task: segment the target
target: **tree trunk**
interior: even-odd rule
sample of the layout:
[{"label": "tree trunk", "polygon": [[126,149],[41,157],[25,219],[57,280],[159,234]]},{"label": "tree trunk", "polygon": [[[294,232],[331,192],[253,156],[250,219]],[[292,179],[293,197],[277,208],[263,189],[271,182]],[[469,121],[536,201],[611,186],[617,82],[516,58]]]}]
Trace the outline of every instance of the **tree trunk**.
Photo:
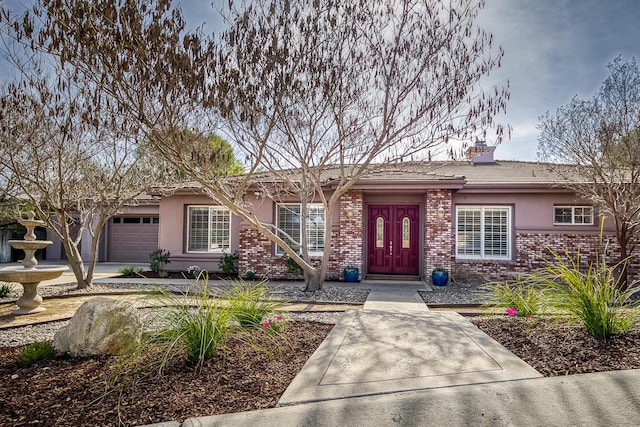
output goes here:
[{"label": "tree trunk", "polygon": [[81,257],[74,255],[74,259],[69,259],[70,265],[75,277],[78,284],[78,289],[84,289],[88,288],[91,284],[91,280],[87,280],[85,276],[85,272],[84,265],[82,261]]},{"label": "tree trunk", "polygon": [[629,241],[629,230],[625,221],[619,226],[616,218],[617,239],[620,250],[620,258],[614,272],[617,281],[618,289],[625,291],[628,287],[628,278],[627,263],[629,255],[628,247]]},{"label": "tree trunk", "polygon": [[88,264],[84,280],[85,284],[84,286],[87,287],[92,285],[92,282],[98,255],[98,247],[103,229],[103,228],[107,220],[101,219],[95,226],[95,230],[91,234],[91,255]]},{"label": "tree trunk", "polygon": [[88,288],[91,284],[91,278],[87,278],[85,274],[85,270],[82,258],[80,252],[76,246],[68,241],[64,242],[63,240],[63,246],[67,255],[68,260],[72,271],[76,279],[78,285],[78,289],[84,289]]},{"label": "tree trunk", "polygon": [[324,250],[321,262],[319,266],[315,268],[313,274],[308,274],[305,270],[306,291],[310,292],[322,289],[325,281],[327,269],[331,254],[330,250],[332,242],[332,237],[331,233],[332,229],[334,200],[339,200],[339,198],[332,198],[325,206],[325,231]]},{"label": "tree trunk", "polygon": [[618,287],[621,291],[626,291],[628,287],[628,275],[627,264],[629,255],[627,249],[627,242],[625,238],[624,244],[620,248],[620,259],[618,262],[616,269],[616,276]]},{"label": "tree trunk", "polygon": [[305,272],[305,279],[306,285],[305,292],[313,292],[322,289],[324,280],[321,280],[321,276],[317,273],[317,269],[313,274],[309,274]]}]

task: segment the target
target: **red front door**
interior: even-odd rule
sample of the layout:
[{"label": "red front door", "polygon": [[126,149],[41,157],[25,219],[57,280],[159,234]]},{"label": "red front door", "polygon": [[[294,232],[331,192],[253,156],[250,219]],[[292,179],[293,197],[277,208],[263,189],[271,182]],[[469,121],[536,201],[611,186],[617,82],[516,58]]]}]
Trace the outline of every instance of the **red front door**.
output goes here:
[{"label": "red front door", "polygon": [[419,271],[419,205],[369,205],[368,210],[368,272],[382,274],[402,274],[417,275]]}]

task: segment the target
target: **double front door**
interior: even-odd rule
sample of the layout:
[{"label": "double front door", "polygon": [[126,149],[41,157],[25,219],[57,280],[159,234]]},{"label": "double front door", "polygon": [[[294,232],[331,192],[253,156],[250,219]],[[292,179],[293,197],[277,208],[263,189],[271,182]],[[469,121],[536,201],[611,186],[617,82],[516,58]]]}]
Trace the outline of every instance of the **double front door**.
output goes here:
[{"label": "double front door", "polygon": [[368,210],[368,272],[380,274],[396,274],[419,275],[419,235],[419,205],[369,205]]}]

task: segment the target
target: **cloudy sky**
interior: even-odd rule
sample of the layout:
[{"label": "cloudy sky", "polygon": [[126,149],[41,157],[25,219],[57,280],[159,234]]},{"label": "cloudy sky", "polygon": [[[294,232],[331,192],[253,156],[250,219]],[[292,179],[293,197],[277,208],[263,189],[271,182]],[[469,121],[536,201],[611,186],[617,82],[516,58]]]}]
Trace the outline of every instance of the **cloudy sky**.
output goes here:
[{"label": "cloudy sky", "polygon": [[640,62],[640,3],[636,0],[489,0],[480,18],[485,28],[492,32],[505,51],[503,66],[494,77],[498,82],[510,81],[511,97],[507,110],[507,122],[513,127],[512,138],[504,142],[496,151],[496,158],[508,160],[536,160],[538,118],[547,111],[554,112],[560,106],[567,104],[573,96],[589,98],[598,90],[608,73],[606,65],[620,54],[625,62],[635,57]]},{"label": "cloudy sky", "polygon": [[[512,138],[503,142],[496,151],[496,158],[506,160],[536,160],[538,117],[548,111],[553,112],[560,106],[567,104],[574,95],[585,98],[593,95],[607,75],[607,64],[619,55],[626,61],[635,57],[640,62],[640,3],[636,0],[486,0],[486,6],[479,18],[481,25],[494,35],[494,39],[505,51],[503,66],[490,77],[494,83],[505,84],[508,80],[511,90],[511,97],[507,109],[507,115],[499,120],[512,126]],[[190,25],[195,26],[204,22],[206,32],[218,29],[219,23],[216,13],[210,6],[212,0],[178,0]],[[0,1],[9,6],[25,2],[21,0]]]}]

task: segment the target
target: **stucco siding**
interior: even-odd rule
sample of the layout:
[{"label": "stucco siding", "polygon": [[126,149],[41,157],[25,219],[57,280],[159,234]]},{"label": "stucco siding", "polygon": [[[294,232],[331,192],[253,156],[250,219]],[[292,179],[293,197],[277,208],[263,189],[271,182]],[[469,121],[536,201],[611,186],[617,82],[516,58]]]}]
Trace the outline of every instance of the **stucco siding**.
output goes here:
[{"label": "stucco siding", "polygon": [[[160,216],[158,247],[168,250],[171,254],[168,270],[185,270],[188,266],[195,265],[213,272],[219,271],[219,263],[224,254],[217,252],[187,252],[187,207],[192,206],[220,206],[215,201],[204,195],[175,195],[162,199],[159,210]],[[241,221],[236,215],[231,215],[230,249],[230,253],[236,252],[239,247],[239,233]]]}]

